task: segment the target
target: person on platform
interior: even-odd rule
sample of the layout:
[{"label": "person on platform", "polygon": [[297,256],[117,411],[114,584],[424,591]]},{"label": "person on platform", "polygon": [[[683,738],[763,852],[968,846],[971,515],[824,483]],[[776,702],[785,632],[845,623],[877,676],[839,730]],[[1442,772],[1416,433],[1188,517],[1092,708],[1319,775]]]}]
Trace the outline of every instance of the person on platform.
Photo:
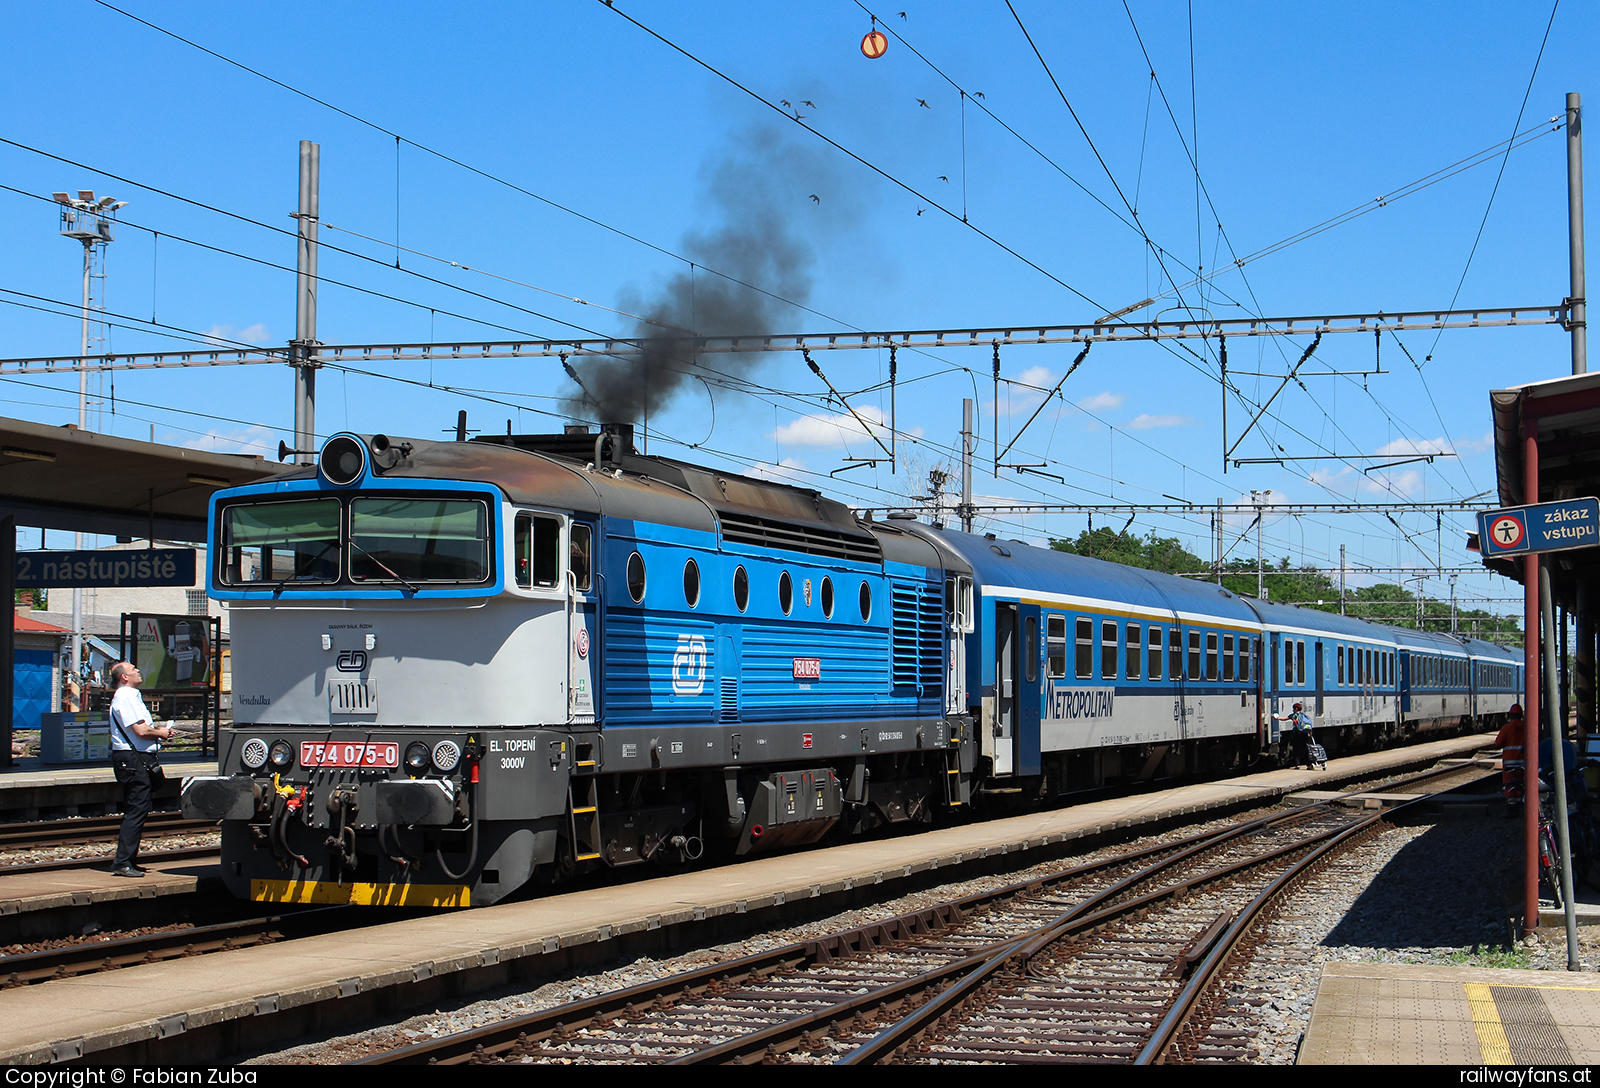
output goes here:
[{"label": "person on platform", "polygon": [[1502,748],[1502,790],[1509,816],[1517,812],[1524,802],[1526,773],[1524,712],[1520,703],[1514,703],[1509,709],[1508,718],[1497,735],[1495,744]]},{"label": "person on platform", "polygon": [[1292,722],[1286,734],[1291,744],[1294,760],[1298,763],[1302,763],[1307,771],[1316,769],[1310,755],[1309,745],[1313,737],[1311,717],[1304,711],[1302,703],[1296,701],[1293,705],[1293,713],[1286,715],[1273,715],[1274,720]]},{"label": "person on platform", "polygon": [[143,678],[139,668],[128,662],[117,662],[110,671],[115,690],[110,710],[111,724],[111,755],[115,774],[124,791],[123,820],[111,873],[121,877],[143,877],[146,871],[136,865],[143,824],[152,807],[153,784],[151,767],[156,764],[161,739],[170,739],[175,731],[170,723],[164,727],[155,725],[139,691]]}]

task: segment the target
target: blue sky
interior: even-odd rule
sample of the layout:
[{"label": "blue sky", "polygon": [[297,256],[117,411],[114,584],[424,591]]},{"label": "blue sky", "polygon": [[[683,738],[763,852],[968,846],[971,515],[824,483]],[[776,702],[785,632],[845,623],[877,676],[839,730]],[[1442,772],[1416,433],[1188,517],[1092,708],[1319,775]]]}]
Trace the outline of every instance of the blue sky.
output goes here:
[{"label": "blue sky", "polygon": [[[813,134],[597,3],[212,5],[126,0],[117,6],[373,123],[348,118],[87,0],[5,8],[0,77],[5,103],[0,183],[33,195],[84,188],[130,201],[108,259],[108,310],[232,340],[279,345],[293,333],[293,274],[182,239],[293,267],[292,220],[298,140],[321,143],[323,240],[374,259],[323,252],[321,308],[319,338],[334,343],[630,333],[633,321],[600,307],[642,313],[693,257],[698,284],[710,239],[741,215],[776,225],[801,257],[780,292],[806,304],[775,315],[782,332],[1084,322],[1158,293],[1162,271],[1117,193],[1119,187],[1175,276],[1258,250],[1510,137],[1552,11],[1547,4],[1195,4],[1159,3],[1014,3],[1087,135],[1086,139],[1005,3],[909,4],[873,11],[902,38],[875,62],[857,51],[871,18],[854,2],[731,4],[619,0],[618,8],[770,102],[790,101]],[[1145,344],[1099,345],[1016,446],[1065,480],[977,473],[981,496],[1078,502],[1230,501],[1268,487],[1283,501],[1464,498],[1494,487],[1487,390],[1569,371],[1568,337],[1556,328],[1411,334],[1382,343],[1383,375],[1313,378],[1285,390],[1240,456],[1455,451],[1461,456],[1364,475],[1361,460],[1221,470],[1220,395],[1209,353]],[[1564,136],[1555,132],[1512,153],[1485,221],[1498,158],[1184,293],[1184,304],[1222,316],[1399,311],[1459,306],[1555,304],[1568,293]],[[770,355],[743,373],[758,394],[695,383],[651,421],[652,451],[793,479],[855,504],[901,504],[951,454],[964,395],[980,401],[982,460],[992,457],[994,406],[988,349],[899,355],[902,465],[825,475],[874,448],[794,354]],[[557,430],[565,379],[555,361],[369,364],[380,376],[324,371],[317,428],[437,437],[465,408],[475,429]],[[273,451],[292,423],[291,374],[279,366],[118,375],[100,426],[123,435],[252,452]],[[1402,533],[1382,517],[1273,517],[1266,551],[1329,566],[1346,543],[1353,561],[1379,567],[1470,563],[1459,542],[1467,521],[1405,515]],[[75,303],[81,250],[59,234],[53,205],[0,189],[0,288]],[[1567,90],[1594,94],[1595,8],[1568,2],[1557,11],[1521,128],[1560,114]],[[0,356],[74,354],[78,321],[0,303]],[[55,424],[76,421],[75,380],[0,384],[0,412]],[[1077,352],[1058,346],[1002,350],[1004,378],[1053,386]],[[819,358],[835,386],[862,390],[887,378],[887,356],[874,350]],[[1327,336],[1307,369],[1372,370],[1371,336]],[[1308,341],[1235,343],[1230,367],[1282,373]],[[1082,529],[1082,515],[994,519],[993,532],[1037,540]],[[1038,404],[1038,394],[1008,383],[999,399],[1002,446]],[[1206,520],[1142,515],[1132,528],[1183,536],[1209,557]],[[177,346],[147,328],[110,330],[113,351]],[[1465,575],[1461,595],[1512,596],[1505,582]],[[872,421],[889,406],[876,389],[851,400]],[[1197,155],[1206,194],[1197,205],[1195,174],[1172,117]],[[538,195],[539,200],[420,149],[419,144]],[[1276,382],[1239,378],[1245,399],[1264,399]],[[829,146],[825,134],[884,174]],[[1228,410],[1235,439],[1245,409]]]}]

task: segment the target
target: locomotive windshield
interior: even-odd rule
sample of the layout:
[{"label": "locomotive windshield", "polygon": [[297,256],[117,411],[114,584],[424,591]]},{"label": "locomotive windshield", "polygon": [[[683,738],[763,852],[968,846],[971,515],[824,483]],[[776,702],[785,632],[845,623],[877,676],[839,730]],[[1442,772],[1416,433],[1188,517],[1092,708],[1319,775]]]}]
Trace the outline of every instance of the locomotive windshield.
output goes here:
[{"label": "locomotive windshield", "polygon": [[224,580],[233,584],[269,582],[300,582],[325,583],[339,579],[340,503],[335,499],[281,502],[227,508],[223,521]]},{"label": "locomotive windshield", "polygon": [[354,581],[384,580],[478,582],[487,579],[489,570],[486,504],[476,501],[384,498],[354,500],[351,505],[351,576]]},{"label": "locomotive windshield", "polygon": [[349,499],[347,517],[343,514],[346,503],[337,498],[237,504],[225,507],[220,518],[219,580],[227,585],[275,584],[318,585],[341,582],[414,585],[421,583],[481,584],[492,578],[488,505],[481,500],[383,496]]}]

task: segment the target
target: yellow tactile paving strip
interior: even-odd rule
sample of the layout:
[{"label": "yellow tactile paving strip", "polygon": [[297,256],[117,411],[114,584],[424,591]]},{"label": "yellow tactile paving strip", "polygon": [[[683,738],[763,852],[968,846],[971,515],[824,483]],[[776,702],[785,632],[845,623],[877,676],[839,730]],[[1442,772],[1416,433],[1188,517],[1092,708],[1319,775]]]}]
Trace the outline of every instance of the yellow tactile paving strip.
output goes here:
[{"label": "yellow tactile paving strip", "polygon": [[1299,1060],[1300,1064],[1469,1065],[1561,1065],[1600,1063],[1600,974],[1508,970],[1412,964],[1326,963]]}]

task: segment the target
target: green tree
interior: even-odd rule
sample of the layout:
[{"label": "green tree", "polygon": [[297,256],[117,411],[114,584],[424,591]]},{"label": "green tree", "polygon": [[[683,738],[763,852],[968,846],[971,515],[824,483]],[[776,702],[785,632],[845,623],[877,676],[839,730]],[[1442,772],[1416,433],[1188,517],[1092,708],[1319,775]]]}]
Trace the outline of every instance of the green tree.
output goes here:
[{"label": "green tree", "polygon": [[1075,540],[1051,539],[1050,546],[1055,550],[1170,574],[1182,574],[1204,569],[1207,564],[1184,546],[1178,538],[1160,537],[1153,532],[1143,537],[1102,527],[1094,530],[1081,532]]}]

